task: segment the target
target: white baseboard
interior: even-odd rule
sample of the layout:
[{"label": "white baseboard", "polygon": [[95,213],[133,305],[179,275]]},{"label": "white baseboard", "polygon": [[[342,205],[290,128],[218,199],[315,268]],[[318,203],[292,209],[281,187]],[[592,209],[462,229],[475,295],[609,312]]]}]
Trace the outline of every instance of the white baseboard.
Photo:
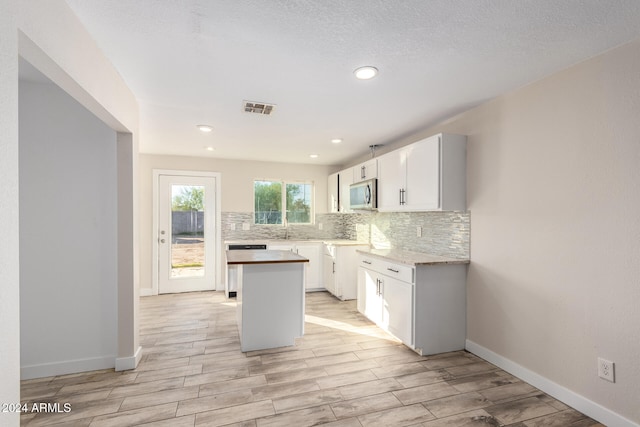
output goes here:
[{"label": "white baseboard", "polygon": [[133,356],[120,358],[116,358],[115,363],[115,371],[121,371],[135,369],[138,365],[140,361],[142,354],[142,348],[139,346],[137,350]]},{"label": "white baseboard", "polygon": [[35,365],[21,366],[21,380],[47,377],[75,373],[91,371],[114,368],[114,364],[115,356],[102,357],[72,360]]},{"label": "white baseboard", "polygon": [[553,397],[592,418],[608,426],[625,427],[640,427],[639,425],[608,409],[540,375],[494,352],[470,340],[466,340],[466,350],[497,366],[507,372],[532,385]]}]

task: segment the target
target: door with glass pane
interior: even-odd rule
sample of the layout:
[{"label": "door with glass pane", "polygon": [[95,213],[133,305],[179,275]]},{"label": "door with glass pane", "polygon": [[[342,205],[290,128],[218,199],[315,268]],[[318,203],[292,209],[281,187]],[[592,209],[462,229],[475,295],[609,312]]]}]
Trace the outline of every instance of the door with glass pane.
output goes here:
[{"label": "door with glass pane", "polygon": [[159,175],[158,236],[158,293],[171,293],[210,290],[215,289],[215,189],[215,177]]}]

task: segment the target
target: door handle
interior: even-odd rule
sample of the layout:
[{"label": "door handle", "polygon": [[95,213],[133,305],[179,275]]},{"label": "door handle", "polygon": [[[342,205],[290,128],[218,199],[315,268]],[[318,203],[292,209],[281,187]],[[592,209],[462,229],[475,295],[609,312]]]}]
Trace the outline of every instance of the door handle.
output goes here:
[{"label": "door handle", "polygon": [[160,243],[165,243],[165,239],[160,239]]}]

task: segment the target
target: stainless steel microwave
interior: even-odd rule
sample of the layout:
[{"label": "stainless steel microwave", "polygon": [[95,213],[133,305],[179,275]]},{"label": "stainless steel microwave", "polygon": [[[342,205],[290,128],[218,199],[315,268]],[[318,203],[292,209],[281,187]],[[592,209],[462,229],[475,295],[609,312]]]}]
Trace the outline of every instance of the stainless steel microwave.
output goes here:
[{"label": "stainless steel microwave", "polygon": [[371,179],[356,183],[350,185],[350,208],[356,210],[368,210],[377,209],[377,179]]}]

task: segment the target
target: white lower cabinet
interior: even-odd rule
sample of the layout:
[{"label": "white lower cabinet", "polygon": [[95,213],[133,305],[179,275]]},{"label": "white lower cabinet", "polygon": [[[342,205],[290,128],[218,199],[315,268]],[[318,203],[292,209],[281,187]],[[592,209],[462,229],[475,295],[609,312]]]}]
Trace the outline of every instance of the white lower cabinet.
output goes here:
[{"label": "white lower cabinet", "polygon": [[289,250],[309,259],[305,271],[305,289],[308,291],[324,290],[322,274],[322,243],[318,242],[309,242],[293,241],[290,243],[268,243],[268,249],[273,250]]},{"label": "white lower cabinet", "polygon": [[412,307],[414,284],[405,282],[389,277],[384,277],[381,284],[382,290],[381,296],[383,300],[382,303],[382,327],[396,337],[409,346],[413,346],[413,323],[412,316],[413,312]]},{"label": "white lower cabinet", "polygon": [[324,244],[324,267],[323,271],[324,287],[333,295],[342,300],[352,300],[357,298],[357,249],[363,249],[368,247],[368,245],[346,245]]},{"label": "white lower cabinet", "polygon": [[367,268],[358,268],[357,295],[357,307],[359,311],[376,324],[382,324],[382,297],[379,291],[379,274]]},{"label": "white lower cabinet", "polygon": [[466,336],[466,264],[435,264],[412,266],[392,262],[375,257],[371,257],[361,254],[359,258],[358,277],[358,296],[357,307],[359,311],[376,324],[422,355],[434,354],[464,349]]}]

